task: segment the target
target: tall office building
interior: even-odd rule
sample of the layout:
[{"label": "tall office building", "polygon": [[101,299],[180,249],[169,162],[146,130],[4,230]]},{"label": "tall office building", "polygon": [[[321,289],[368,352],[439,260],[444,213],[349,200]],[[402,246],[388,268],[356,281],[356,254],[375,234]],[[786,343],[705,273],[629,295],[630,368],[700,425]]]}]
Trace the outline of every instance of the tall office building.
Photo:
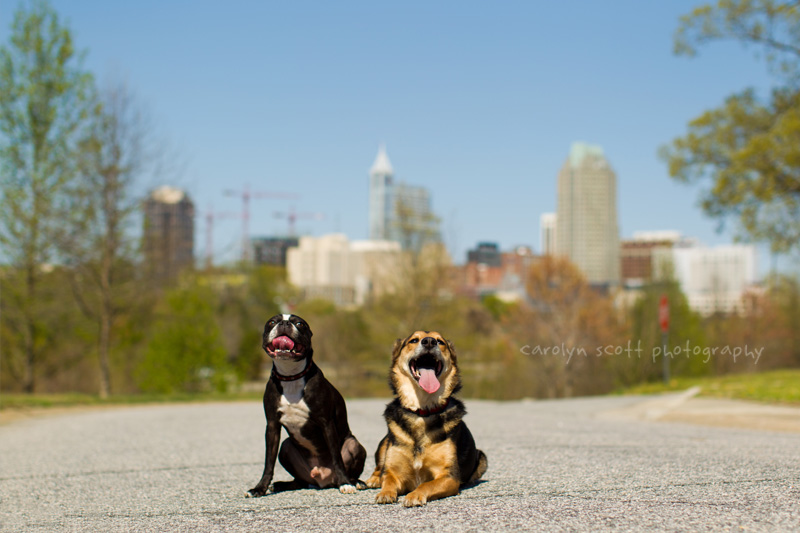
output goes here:
[{"label": "tall office building", "polygon": [[541,255],[554,255],[556,252],[555,246],[556,228],[556,213],[543,213],[540,217],[540,237]]},{"label": "tall office building", "polygon": [[386,240],[398,242],[406,250],[418,250],[428,242],[437,242],[441,239],[438,230],[438,221],[432,211],[430,193],[426,188],[395,181],[393,168],[386,153],[385,146],[381,145],[369,173],[369,239],[374,240]]},{"label": "tall office building", "polygon": [[152,191],[144,203],[144,230],[143,235],[145,256],[151,279],[159,283],[173,281],[183,269],[194,266],[194,206],[185,191],[167,186],[163,186]]},{"label": "tall office building", "polygon": [[388,238],[391,227],[391,217],[394,206],[393,190],[394,180],[394,171],[386,153],[385,146],[381,145],[375,160],[369,172],[369,240],[384,240]]},{"label": "tall office building", "polygon": [[557,254],[566,256],[581,269],[591,284],[600,285],[618,285],[620,278],[620,263],[616,200],[616,175],[605,157],[601,147],[580,143],[574,143],[567,158],[558,175],[556,227],[555,247]]},{"label": "tall office building", "polygon": [[297,237],[256,237],[251,239],[251,245],[253,252],[253,259],[255,264],[260,265],[286,266],[287,249],[298,246],[299,241]]}]

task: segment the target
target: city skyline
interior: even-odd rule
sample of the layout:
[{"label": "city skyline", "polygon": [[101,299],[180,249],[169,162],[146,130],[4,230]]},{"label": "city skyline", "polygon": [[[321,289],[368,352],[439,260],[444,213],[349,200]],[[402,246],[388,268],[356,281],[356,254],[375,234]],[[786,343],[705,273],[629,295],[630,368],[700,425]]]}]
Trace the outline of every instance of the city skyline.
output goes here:
[{"label": "city skyline", "polygon": [[[237,199],[222,197],[226,187],[296,194],[297,200],[264,199],[252,203],[251,236],[284,234],[285,222],[275,218],[275,211],[325,212],[325,219],[298,221],[298,233],[317,235],[340,231],[357,240],[369,236],[364,207],[368,201],[364,173],[381,141],[390,145],[398,176],[429,189],[444,241],[454,258],[461,259],[476,242],[497,241],[503,250],[525,243],[538,249],[539,215],[555,210],[555,178],[569,144],[582,138],[605,147],[618,177],[620,238],[639,230],[674,229],[712,245],[732,242],[732,225],[716,234],[717,222],[704,217],[698,206],[699,188],[673,182],[657,153],[658,148],[686,131],[687,123],[705,110],[718,106],[726,96],[753,85],[762,95],[772,82],[766,66],[755,58],[755,51],[731,43],[713,44],[692,59],[672,55],[672,37],[680,17],[700,3],[684,0],[654,5],[645,10],[633,2],[582,5],[513,3],[504,7],[450,2],[387,5],[364,2],[306,7],[290,4],[244,2],[233,7],[205,0],[186,5],[145,1],[134,4],[53,0],[53,6],[72,29],[76,48],[87,52],[85,64],[101,81],[123,80],[133,89],[155,120],[156,131],[174,150],[180,173],[142,177],[140,196],[163,182],[187,190],[200,210],[230,212],[241,207]],[[241,221],[226,219],[215,224],[213,239],[219,261],[235,261],[241,254]],[[0,3],[0,42],[7,43],[16,2]],[[203,235],[202,217],[196,217],[196,233]]]}]

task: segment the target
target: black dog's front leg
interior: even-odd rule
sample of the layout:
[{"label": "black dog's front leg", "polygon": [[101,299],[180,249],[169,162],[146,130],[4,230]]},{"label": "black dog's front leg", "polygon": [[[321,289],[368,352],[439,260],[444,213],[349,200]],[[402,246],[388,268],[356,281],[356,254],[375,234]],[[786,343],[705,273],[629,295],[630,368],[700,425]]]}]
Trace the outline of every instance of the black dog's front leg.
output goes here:
[{"label": "black dog's front leg", "polygon": [[268,420],[265,436],[265,466],[261,479],[256,486],[248,491],[247,497],[259,497],[267,494],[273,475],[278,452],[281,428],[276,416]]}]

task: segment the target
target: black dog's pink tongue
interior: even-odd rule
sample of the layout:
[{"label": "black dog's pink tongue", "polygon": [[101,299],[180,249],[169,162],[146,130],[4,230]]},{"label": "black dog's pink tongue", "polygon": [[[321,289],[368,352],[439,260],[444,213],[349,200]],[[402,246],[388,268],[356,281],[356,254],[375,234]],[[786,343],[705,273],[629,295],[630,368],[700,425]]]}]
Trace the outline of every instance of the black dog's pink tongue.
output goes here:
[{"label": "black dog's pink tongue", "polygon": [[272,341],[272,345],[273,349],[278,350],[285,351],[289,351],[293,349],[295,344],[293,340],[287,336],[281,336],[276,338]]},{"label": "black dog's pink tongue", "polygon": [[420,375],[419,382],[420,385],[427,393],[432,394],[436,392],[439,388],[440,384],[433,369],[421,368],[418,371]]}]

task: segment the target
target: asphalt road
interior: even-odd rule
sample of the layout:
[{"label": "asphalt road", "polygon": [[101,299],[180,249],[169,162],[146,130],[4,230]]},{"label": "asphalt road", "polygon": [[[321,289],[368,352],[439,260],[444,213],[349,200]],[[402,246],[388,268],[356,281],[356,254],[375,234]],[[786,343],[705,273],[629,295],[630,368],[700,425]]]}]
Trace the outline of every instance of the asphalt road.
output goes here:
[{"label": "asphalt road", "polygon": [[[262,471],[264,418],[259,403],[166,405],[78,411],[19,420],[0,426],[0,528],[4,531],[297,531],[506,531],[529,530],[575,531],[712,530],[787,531],[800,529],[800,434],[705,427],[603,416],[603,412],[624,410],[642,399],[622,397],[555,401],[492,402],[467,400],[467,421],[478,444],[488,455],[489,469],[483,481],[451,497],[417,508],[374,505],[376,489],[345,496],[336,490],[304,490],[246,499],[243,493],[257,482]],[[348,404],[353,431],[370,452],[364,479],[375,465],[371,456],[384,431],[381,415],[384,400],[350,400]],[[275,478],[290,479],[281,468]]]}]

